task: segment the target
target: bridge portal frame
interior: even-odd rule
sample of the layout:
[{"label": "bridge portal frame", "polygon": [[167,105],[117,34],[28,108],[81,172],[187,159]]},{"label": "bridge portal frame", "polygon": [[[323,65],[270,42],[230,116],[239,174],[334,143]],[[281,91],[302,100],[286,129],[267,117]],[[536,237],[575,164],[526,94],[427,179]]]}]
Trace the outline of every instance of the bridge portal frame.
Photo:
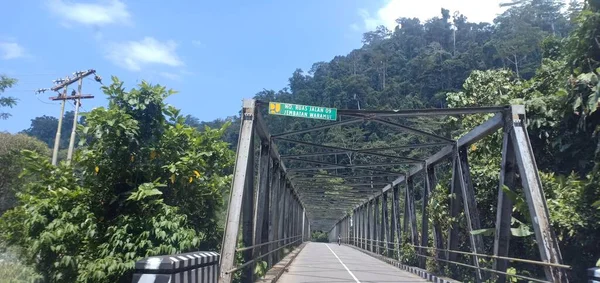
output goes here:
[{"label": "bridge portal frame", "polygon": [[[422,238],[417,230],[414,200],[411,196],[414,191],[413,182],[416,174],[424,172],[426,177],[424,197],[428,197],[435,183],[434,172],[435,165],[448,158],[452,160],[452,180],[451,191],[455,195],[450,204],[450,216],[457,217],[461,210],[465,213],[477,279],[482,282],[486,276],[479,265],[478,255],[483,249],[482,236],[469,233],[481,228],[467,156],[467,147],[502,128],[504,133],[494,248],[494,270],[506,272],[512,204],[502,187],[515,190],[516,173],[520,176],[528,205],[537,243],[547,279],[553,282],[567,282],[557,239],[550,226],[549,214],[526,127],[525,107],[520,105],[493,107],[375,111],[365,110],[338,110],[338,115],[352,118],[309,129],[271,135],[258,109],[263,102],[250,99],[243,102],[240,132],[221,254],[219,282],[230,283],[235,271],[243,269],[245,280],[253,280],[253,268],[257,259],[268,256],[268,265],[272,266],[281,259],[281,249],[301,242],[310,237],[311,222],[301,195],[296,189],[293,174],[300,171],[311,171],[307,168],[287,169],[282,160],[292,160],[311,155],[280,156],[274,140],[297,143],[336,151],[394,158],[398,159],[398,164],[413,164],[412,168],[404,174],[374,167],[385,167],[391,164],[348,165],[319,162],[316,169],[363,168],[367,171],[390,175],[397,174],[397,178],[353,209],[352,213],[340,218],[330,231],[330,239],[337,239],[338,234],[346,239],[350,238],[350,218],[357,214],[354,243],[373,252],[394,241],[391,231],[398,235],[396,244],[400,245],[401,235],[409,235],[413,246],[418,247],[420,256],[425,256],[428,240],[427,201],[423,202]],[[387,149],[354,149],[328,146],[287,139],[287,136],[369,120],[404,131],[437,139],[439,143],[416,145],[410,147],[444,146],[439,151],[423,161],[378,153]],[[382,119],[386,117],[414,117],[446,115],[484,114],[494,112],[494,116],[455,141],[450,139]],[[434,222],[432,226],[436,259],[452,261],[457,255],[453,252],[458,245],[458,227],[453,227],[448,231],[447,250],[443,249],[442,231]],[[394,218],[391,226],[387,226],[387,206],[378,208],[390,189],[392,193],[392,211],[389,215]],[[404,222],[400,228],[399,185],[405,184]],[[245,264],[234,267],[236,252],[244,252]],[[260,158],[255,169],[255,139],[259,142]],[[240,225],[245,248],[237,248]],[[300,159],[313,164],[318,162]]]}]

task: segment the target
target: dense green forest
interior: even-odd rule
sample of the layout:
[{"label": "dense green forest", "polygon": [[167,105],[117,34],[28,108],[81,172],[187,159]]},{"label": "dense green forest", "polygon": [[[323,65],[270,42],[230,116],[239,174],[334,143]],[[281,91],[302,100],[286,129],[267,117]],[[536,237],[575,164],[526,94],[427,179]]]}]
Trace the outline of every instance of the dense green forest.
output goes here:
[{"label": "dense green forest", "polygon": [[[281,90],[262,90],[255,95],[255,99],[349,109],[406,109],[525,104],[529,121],[528,129],[542,179],[554,230],[557,235],[565,264],[573,266],[570,276],[571,282],[584,282],[585,269],[600,263],[600,152],[598,103],[600,99],[600,0],[573,1],[566,6],[559,0],[516,0],[491,23],[473,23],[461,14],[442,9],[439,16],[426,21],[410,18],[399,18],[393,31],[382,26],[364,34],[361,48],[327,62],[316,62],[308,72],[298,69],[291,74],[288,87]],[[29,140],[23,135],[0,135],[0,158],[15,165],[2,180],[12,179],[23,166],[27,173],[18,183],[1,182],[3,210],[15,207],[3,215],[0,222],[0,241],[12,247],[48,281],[72,281],[93,278],[99,282],[125,280],[135,259],[155,253],[182,251],[197,247],[216,247],[219,234],[210,232],[219,215],[207,213],[222,206],[232,163],[232,150],[237,146],[240,114],[204,123],[192,116],[181,117],[176,109],[168,108],[162,101],[169,93],[161,87],[144,84],[129,92],[124,91],[116,79],[111,86],[104,88],[110,107],[97,109],[85,116],[78,134],[83,140],[74,166],[51,167],[47,160],[48,150],[39,144],[53,145],[57,121],[54,117],[37,117],[23,134],[38,138]],[[494,227],[500,162],[501,134],[495,134],[470,147],[469,156],[482,228]],[[422,137],[402,134],[368,123],[355,127],[337,127],[327,131],[295,137],[303,140],[345,147],[378,147],[424,141]],[[516,195],[513,215],[515,232],[511,240],[511,257],[540,259],[521,194]],[[453,138],[458,137],[486,119],[486,114],[468,117],[401,120],[397,122]],[[430,199],[431,221],[447,230],[451,224],[464,225],[464,215],[455,220],[448,216],[449,174],[439,169],[438,184]],[[272,134],[323,124],[319,121],[265,116]],[[543,278],[543,270],[514,262],[510,272]],[[473,281],[473,271],[462,267],[448,275],[458,280]],[[281,143],[278,148],[282,153],[295,154],[307,152],[307,147]],[[366,156],[348,155],[334,162],[349,164],[366,160]],[[426,157],[432,150],[397,151],[407,157]],[[417,264],[413,249],[405,245],[404,263]],[[427,268],[438,273],[449,273],[440,263],[428,260]],[[485,232],[485,253],[492,254],[493,234]],[[1,145],[16,144],[12,148],[29,150],[25,158]],[[63,128],[67,133],[74,117],[67,111]],[[461,250],[469,250],[467,234],[461,233]],[[16,82],[3,77],[0,93]],[[206,203],[189,201],[200,193]],[[13,105],[17,101],[2,99],[2,107]],[[139,216],[148,213],[160,215],[150,220]],[[140,93],[152,97],[151,102],[140,98]],[[62,133],[63,149],[69,134]],[[0,118],[9,118],[8,114],[0,112]],[[186,150],[186,146],[194,146],[199,150]],[[178,185],[191,190],[175,190]],[[317,233],[314,239],[322,239],[324,235]],[[138,220],[143,226],[131,226]],[[416,190],[423,188],[417,181]]]}]

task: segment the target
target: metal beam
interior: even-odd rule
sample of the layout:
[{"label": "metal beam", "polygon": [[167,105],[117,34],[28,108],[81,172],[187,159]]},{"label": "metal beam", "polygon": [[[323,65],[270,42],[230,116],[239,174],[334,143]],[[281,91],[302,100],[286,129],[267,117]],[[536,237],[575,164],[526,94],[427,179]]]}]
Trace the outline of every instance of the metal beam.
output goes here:
[{"label": "metal beam", "polygon": [[[255,149],[254,142],[254,138],[252,138],[250,142],[250,151],[248,159],[248,163],[245,186],[242,205],[242,217],[243,221],[242,226],[242,238],[244,246],[247,247],[254,245],[254,212],[255,202],[254,189],[255,185],[254,180],[255,173],[254,150]],[[253,276],[254,264],[250,264],[243,269],[242,274],[242,281],[247,282],[254,280]],[[243,252],[243,257],[246,263],[254,258],[254,249],[250,249]]]},{"label": "metal beam", "polygon": [[[456,146],[463,146],[472,144],[478,141],[502,127],[504,122],[503,119],[504,113],[499,113],[480,125],[476,127],[456,141]],[[425,162],[425,164],[435,165],[453,153],[454,146],[446,146],[439,151],[428,158]],[[393,186],[404,182],[406,177],[403,175],[396,179],[389,185],[385,186],[382,190],[384,192],[390,190]],[[416,164],[412,168],[408,173],[410,177],[422,171],[425,166],[422,164]],[[376,196],[374,196],[369,199],[372,199]]]},{"label": "metal beam", "polygon": [[[426,148],[431,147],[446,146],[444,145],[454,144],[454,141],[450,142],[445,142],[422,144],[416,144],[395,146],[389,147],[371,148],[357,149],[355,152],[359,153],[381,151],[394,150],[403,149]],[[326,155],[345,154],[349,151],[346,150],[341,150],[337,151],[325,152],[305,154],[287,155],[282,155],[281,158],[284,159],[288,158],[309,157],[317,157]]]},{"label": "metal beam", "polygon": [[272,135],[273,138],[278,138],[291,135],[307,133],[320,130],[327,129],[332,127],[346,125],[364,121],[364,119],[353,119],[345,121],[341,121],[320,126],[314,127],[307,129],[295,131],[284,133]]},{"label": "metal beam", "polygon": [[344,110],[338,109],[338,115],[351,116],[363,116],[368,118],[375,117],[408,117],[431,116],[460,115],[492,113],[499,113],[507,110],[508,106],[500,106],[498,107],[477,107],[455,108],[410,109],[388,110]]},{"label": "metal beam", "polygon": [[372,121],[382,124],[397,128],[407,132],[436,139],[448,142],[454,143],[455,141],[451,139],[447,138],[420,130],[407,126],[399,124],[389,121],[378,118],[376,118]]},{"label": "metal beam", "polygon": [[314,178],[316,179],[321,178],[325,179],[334,178],[332,179],[339,178],[343,179],[352,178],[367,178],[374,177],[372,178],[381,177],[396,177],[403,173],[387,174],[355,175],[324,174],[318,173],[312,173],[313,177],[300,175],[296,175],[290,176],[290,179],[295,180],[293,179],[306,178]]},{"label": "metal beam", "polygon": [[300,185],[312,187],[319,186],[346,186],[350,187],[355,186],[369,186],[374,185],[372,186],[385,185],[390,183],[384,182],[362,183],[353,183],[347,184],[343,183],[341,184],[323,183],[319,183],[317,182],[307,183],[298,182],[295,184]]},{"label": "metal beam", "polygon": [[[513,107],[511,115],[513,121],[512,130],[512,142],[515,149],[516,159],[522,184],[528,205],[531,219],[534,221],[533,225],[537,243],[542,261],[557,264],[562,264],[562,257],[558,244],[558,240],[550,225],[550,218],[539,174],[527,132],[525,117],[525,110],[523,106]],[[544,269],[547,280],[553,282],[568,282],[565,270],[551,266],[545,266]]]},{"label": "metal beam", "polygon": [[276,140],[282,141],[299,144],[316,147],[320,148],[338,150],[350,152],[359,153],[367,155],[382,157],[388,158],[392,158],[408,160],[419,162],[422,162],[423,160],[405,157],[392,156],[384,154],[374,153],[375,152],[362,151],[362,149],[353,149],[334,146],[332,146],[317,144],[308,142],[300,141],[284,138],[277,138]]},{"label": "metal beam", "polygon": [[[506,186],[509,190],[514,191],[515,187],[516,169],[515,156],[510,134],[512,125],[506,125],[504,131],[502,151],[502,161],[499,179],[498,196],[497,211],[494,240],[494,256],[503,257],[508,257],[509,245],[511,233],[511,217],[513,205],[512,201],[504,191],[502,187]],[[508,261],[504,259],[495,259],[493,269],[502,272],[506,272],[508,265]],[[506,275],[499,273],[496,282],[502,283],[506,282]]]},{"label": "metal beam", "polygon": [[219,282],[224,283],[228,283],[232,281],[232,274],[227,272],[233,268],[235,262],[235,251],[237,244],[243,196],[244,196],[244,190],[250,154],[254,154],[251,150],[251,142],[253,139],[253,133],[255,114],[255,106],[253,100],[244,100],[241,126],[236,156],[236,163],[234,169],[232,186],[225,227],[225,231],[222,244]]},{"label": "metal beam", "polygon": [[366,170],[374,172],[391,173],[389,174],[399,173],[397,172],[376,169],[371,167],[395,166],[404,165],[408,163],[401,163],[399,164],[395,163],[393,164],[388,164],[366,165],[354,165],[353,167],[341,166],[325,166],[321,167],[303,168],[298,168],[288,169],[288,172],[296,172],[309,171],[322,170],[345,169],[355,169]]},{"label": "metal beam", "polygon": [[[464,146],[459,148],[457,154],[458,154],[457,159],[458,164],[456,168],[458,172],[459,181],[463,196],[463,204],[464,212],[467,224],[467,228],[471,246],[471,251],[475,254],[483,254],[483,240],[482,235],[476,235],[471,232],[481,229],[479,215],[476,204],[475,194],[470,174],[470,171],[467,154],[467,150]],[[473,265],[477,267],[476,271],[476,278],[477,282],[481,282],[485,280],[485,276],[479,268],[480,264],[478,256],[473,256]]]}]

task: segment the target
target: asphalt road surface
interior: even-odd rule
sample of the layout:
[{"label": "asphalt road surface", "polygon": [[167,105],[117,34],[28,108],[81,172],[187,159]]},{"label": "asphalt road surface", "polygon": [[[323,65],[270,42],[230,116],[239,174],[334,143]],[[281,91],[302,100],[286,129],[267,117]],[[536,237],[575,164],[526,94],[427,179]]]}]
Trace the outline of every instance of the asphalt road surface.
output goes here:
[{"label": "asphalt road surface", "polygon": [[339,246],[334,243],[308,243],[283,274],[278,281],[280,283],[330,283],[347,282],[351,283],[382,282],[429,282],[417,276],[399,269],[354,249],[346,246]]}]

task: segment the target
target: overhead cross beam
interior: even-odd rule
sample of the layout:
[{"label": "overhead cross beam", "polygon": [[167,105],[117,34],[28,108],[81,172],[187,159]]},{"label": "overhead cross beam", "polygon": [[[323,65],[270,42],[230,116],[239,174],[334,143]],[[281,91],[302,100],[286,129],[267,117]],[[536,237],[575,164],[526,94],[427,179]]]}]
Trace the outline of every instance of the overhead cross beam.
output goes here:
[{"label": "overhead cross beam", "polygon": [[436,139],[441,140],[447,142],[454,142],[454,140],[437,135],[420,130],[407,126],[388,121],[380,118],[376,118],[372,121],[382,124],[397,128],[407,132]]},{"label": "overhead cross beam", "polygon": [[339,150],[348,152],[361,153],[367,155],[369,155],[390,158],[395,158],[407,160],[416,161],[422,162],[423,160],[405,157],[400,157],[396,156],[377,153],[366,151],[362,151],[362,149],[353,149],[334,146],[332,146],[317,144],[308,142],[300,141],[284,138],[274,138],[274,139],[282,141],[310,146],[327,149]]},{"label": "overhead cross beam", "polygon": [[274,138],[279,138],[292,135],[307,133],[316,131],[326,129],[337,126],[347,125],[356,123],[364,121],[364,119],[358,119],[354,118],[354,119],[332,123],[307,129],[289,132],[273,135],[271,136]]},{"label": "overhead cross beam", "polygon": [[352,116],[354,117],[359,116],[367,118],[392,117],[410,117],[433,116],[465,115],[470,114],[499,113],[509,110],[509,106],[497,106],[495,107],[476,107],[454,108],[443,108],[421,109],[411,109],[389,110],[344,110],[338,109],[337,114],[343,116]]},{"label": "overhead cross beam", "polygon": [[[353,152],[360,153],[371,152],[404,149],[408,149],[423,148],[443,146],[448,145],[454,143],[453,141],[451,142],[445,142],[422,144],[416,144],[397,146],[390,147],[372,148],[357,149]],[[339,151],[323,152],[306,154],[286,155],[281,156],[282,159],[304,157],[315,157],[327,155],[345,154],[349,151],[345,150],[337,150]],[[388,157],[397,157],[391,155]]]}]

